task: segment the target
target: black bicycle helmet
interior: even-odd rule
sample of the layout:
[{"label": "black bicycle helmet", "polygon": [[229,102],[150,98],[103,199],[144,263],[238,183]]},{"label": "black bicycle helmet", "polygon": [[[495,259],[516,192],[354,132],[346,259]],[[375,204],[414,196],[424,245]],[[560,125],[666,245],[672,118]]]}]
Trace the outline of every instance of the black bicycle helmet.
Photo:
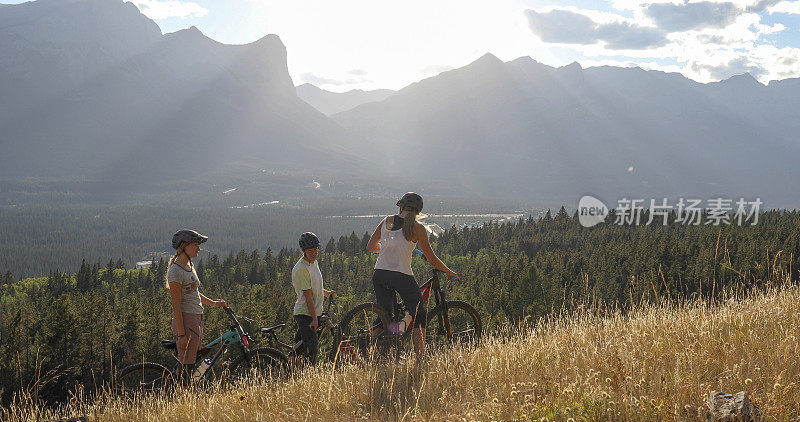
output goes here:
[{"label": "black bicycle helmet", "polygon": [[299,243],[300,249],[304,250],[320,246],[320,241],[318,237],[314,233],[310,232],[305,232],[300,236]]},{"label": "black bicycle helmet", "polygon": [[403,207],[415,209],[417,213],[421,212],[423,208],[423,200],[421,196],[413,192],[409,192],[404,194],[401,199],[397,201],[396,206]]},{"label": "black bicycle helmet", "polygon": [[172,242],[172,247],[177,250],[183,242],[189,243],[193,242],[202,243],[208,240],[208,237],[201,234],[193,230],[183,229],[185,230],[180,230],[173,235]]}]

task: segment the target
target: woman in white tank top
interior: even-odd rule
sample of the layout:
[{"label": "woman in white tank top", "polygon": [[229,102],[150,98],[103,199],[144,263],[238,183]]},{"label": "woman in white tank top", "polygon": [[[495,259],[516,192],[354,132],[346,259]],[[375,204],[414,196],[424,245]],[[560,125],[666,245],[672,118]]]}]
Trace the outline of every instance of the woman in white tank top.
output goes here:
[{"label": "woman in white tank top", "polygon": [[416,219],[423,206],[422,198],[416,193],[408,192],[396,203],[400,209],[398,214],[384,218],[375,230],[367,246],[367,251],[379,254],[372,278],[377,304],[389,313],[393,312],[395,292],[399,293],[406,307],[414,319],[412,337],[415,350],[419,356],[425,349],[425,331],[427,312],[425,305],[422,301],[421,294],[411,268],[411,262],[414,248],[419,248],[434,268],[441,270],[451,277],[458,277],[436,255],[431,248],[426,230]]}]

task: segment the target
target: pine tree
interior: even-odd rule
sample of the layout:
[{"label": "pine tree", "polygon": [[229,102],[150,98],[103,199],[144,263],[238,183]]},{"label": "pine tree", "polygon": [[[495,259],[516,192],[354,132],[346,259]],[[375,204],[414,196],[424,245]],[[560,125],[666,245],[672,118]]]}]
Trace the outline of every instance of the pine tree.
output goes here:
[{"label": "pine tree", "polygon": [[76,275],[76,286],[79,291],[84,292],[89,290],[91,286],[91,268],[84,259],[82,262],[78,272]]},{"label": "pine tree", "polygon": [[362,237],[360,247],[358,252],[363,252],[365,251],[371,237],[369,233],[367,232],[366,231]]}]

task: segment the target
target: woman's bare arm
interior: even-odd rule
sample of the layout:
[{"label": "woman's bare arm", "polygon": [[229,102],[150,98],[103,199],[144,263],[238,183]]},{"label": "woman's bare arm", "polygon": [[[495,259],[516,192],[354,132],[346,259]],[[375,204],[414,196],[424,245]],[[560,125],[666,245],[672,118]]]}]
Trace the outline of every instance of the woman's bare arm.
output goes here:
[{"label": "woman's bare arm", "polygon": [[211,299],[200,293],[201,302],[203,305],[215,307],[226,307],[227,305],[224,299],[214,300]]},{"label": "woman's bare arm", "polygon": [[185,335],[184,323],[183,322],[181,309],[182,289],[182,284],[178,282],[168,282],[169,287],[171,300],[173,311],[173,317],[175,321],[176,325],[178,329],[177,335],[180,337]]},{"label": "woman's bare arm", "polygon": [[450,277],[454,277],[458,278],[458,275],[450,269],[438,258],[430,245],[427,231],[422,224],[416,223],[414,230],[414,234],[418,244],[418,248],[422,251],[429,263],[435,268],[442,271]]},{"label": "woman's bare arm", "polygon": [[385,217],[381,222],[376,228],[371,237],[366,247],[367,252],[380,253],[381,228],[387,219]]}]

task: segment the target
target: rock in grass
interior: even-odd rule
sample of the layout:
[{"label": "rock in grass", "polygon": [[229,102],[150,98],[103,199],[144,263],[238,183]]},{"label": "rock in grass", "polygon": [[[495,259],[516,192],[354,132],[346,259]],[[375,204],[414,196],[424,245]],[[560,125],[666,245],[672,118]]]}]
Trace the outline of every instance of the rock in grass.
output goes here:
[{"label": "rock in grass", "polygon": [[718,392],[709,394],[707,404],[709,408],[707,420],[712,421],[739,421],[743,422],[758,421],[762,420],[762,415],[759,409],[752,404],[744,391],[741,391],[733,395],[722,392]]}]

